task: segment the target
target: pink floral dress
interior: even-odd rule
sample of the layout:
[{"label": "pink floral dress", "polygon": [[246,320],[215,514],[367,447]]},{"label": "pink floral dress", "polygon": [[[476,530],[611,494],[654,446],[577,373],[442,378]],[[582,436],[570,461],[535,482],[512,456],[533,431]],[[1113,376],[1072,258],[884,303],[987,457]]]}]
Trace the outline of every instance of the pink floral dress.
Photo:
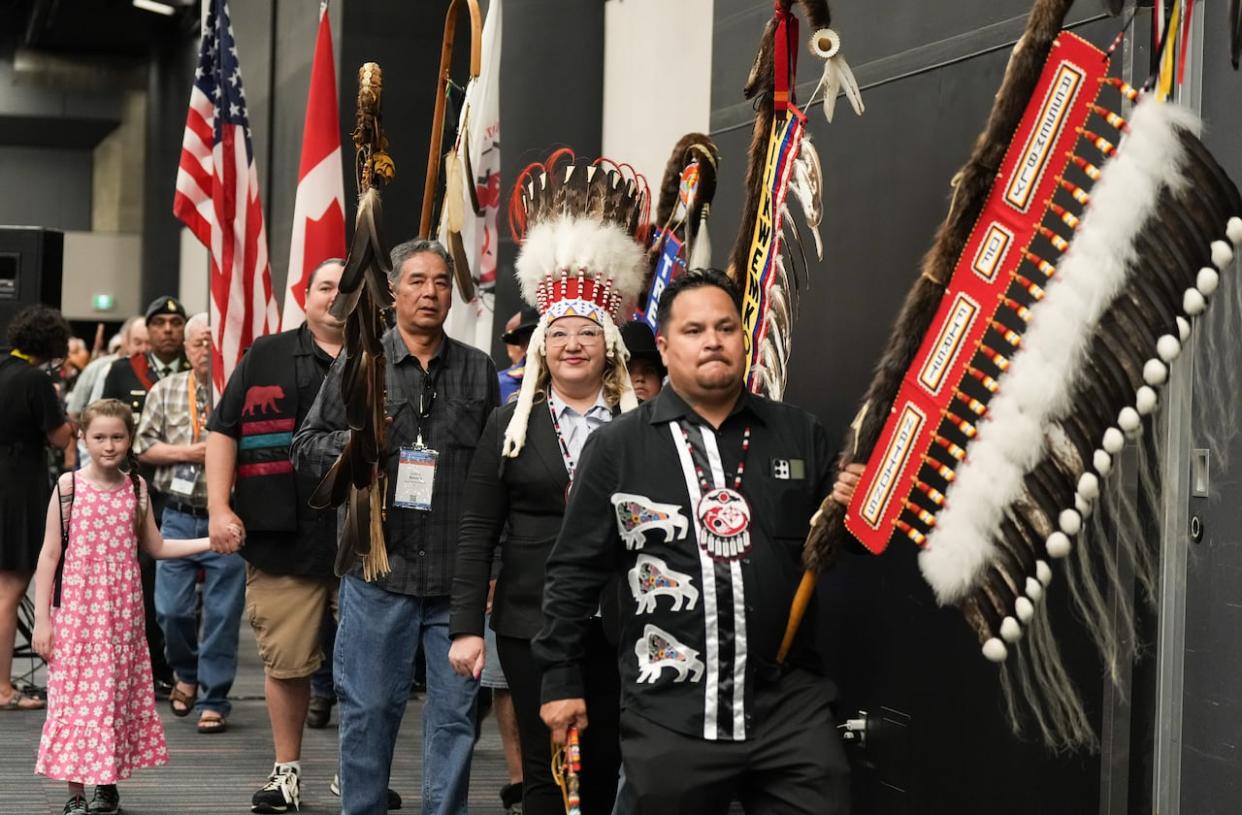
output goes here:
[{"label": "pink floral dress", "polygon": [[110,784],[129,777],[134,769],[166,764],[167,752],[163,727],[155,711],[152,675],[145,632],[142,589],[133,521],[136,500],[129,480],[108,490],[75,475],[68,548],[64,557],[61,605],[52,611],[53,657],[49,664],[48,711],[40,742],[35,772],[55,779],[93,784]]}]

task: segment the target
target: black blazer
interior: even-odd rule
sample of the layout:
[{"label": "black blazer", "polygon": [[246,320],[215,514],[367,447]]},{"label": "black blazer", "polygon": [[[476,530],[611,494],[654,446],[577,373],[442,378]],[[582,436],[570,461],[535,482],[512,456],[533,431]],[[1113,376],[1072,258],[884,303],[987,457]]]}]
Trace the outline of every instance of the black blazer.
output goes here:
[{"label": "black blazer", "polygon": [[[514,414],[515,401],[497,408],[487,420],[474,455],[466,483],[463,512],[459,530],[451,603],[450,636],[469,634],[482,636],[487,592],[495,549],[501,547],[501,563],[492,610],[492,628],[500,635],[530,639],[542,628],[542,599],[545,563],[560,530],[566,505],[568,475],[546,402],[539,398],[530,413],[525,446],[516,458],[501,458],[504,431]],[[615,586],[605,590],[605,615],[611,624],[615,607]]]}]

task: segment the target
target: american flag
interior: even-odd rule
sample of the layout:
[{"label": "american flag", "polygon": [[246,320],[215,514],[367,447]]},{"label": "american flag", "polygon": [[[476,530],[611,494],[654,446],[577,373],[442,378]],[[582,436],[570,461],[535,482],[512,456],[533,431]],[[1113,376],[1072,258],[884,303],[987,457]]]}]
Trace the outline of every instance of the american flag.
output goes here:
[{"label": "american flag", "polygon": [[279,313],[271,282],[267,244],[245,98],[235,41],[225,0],[213,0],[204,26],[180,158],[173,212],[210,251],[210,315],[213,334],[212,379],[218,394],[242,355],[256,337],[278,330]]}]

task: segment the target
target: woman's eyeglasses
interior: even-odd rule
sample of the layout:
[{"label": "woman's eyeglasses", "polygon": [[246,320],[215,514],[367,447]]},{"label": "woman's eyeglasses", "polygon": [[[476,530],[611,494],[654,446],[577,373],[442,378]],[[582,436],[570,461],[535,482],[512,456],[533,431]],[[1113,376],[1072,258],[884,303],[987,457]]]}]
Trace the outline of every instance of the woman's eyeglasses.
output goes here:
[{"label": "woman's eyeglasses", "polygon": [[564,329],[552,328],[545,336],[545,340],[548,345],[557,347],[567,345],[571,338],[576,338],[579,344],[586,346],[595,345],[603,340],[604,333],[602,329],[596,328],[583,328],[574,333]]}]

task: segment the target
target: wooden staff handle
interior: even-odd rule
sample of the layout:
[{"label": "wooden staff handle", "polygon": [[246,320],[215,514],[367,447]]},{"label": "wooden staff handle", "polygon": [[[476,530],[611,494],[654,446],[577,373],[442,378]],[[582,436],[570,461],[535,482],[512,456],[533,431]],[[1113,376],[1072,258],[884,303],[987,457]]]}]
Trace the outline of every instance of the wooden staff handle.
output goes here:
[{"label": "wooden staff handle", "polygon": [[781,645],[777,657],[777,664],[783,664],[787,657],[816,586],[817,575],[808,569],[803,575],[791,605],[789,617]]},{"label": "wooden staff handle", "polygon": [[[450,78],[451,60],[457,27],[456,22],[459,0],[451,0],[446,15],[435,101],[419,234],[423,238],[430,238],[431,223],[441,161],[447,86]],[[471,35],[470,78],[474,79],[479,75],[481,66],[481,15],[477,0],[466,0],[470,17]]]}]

